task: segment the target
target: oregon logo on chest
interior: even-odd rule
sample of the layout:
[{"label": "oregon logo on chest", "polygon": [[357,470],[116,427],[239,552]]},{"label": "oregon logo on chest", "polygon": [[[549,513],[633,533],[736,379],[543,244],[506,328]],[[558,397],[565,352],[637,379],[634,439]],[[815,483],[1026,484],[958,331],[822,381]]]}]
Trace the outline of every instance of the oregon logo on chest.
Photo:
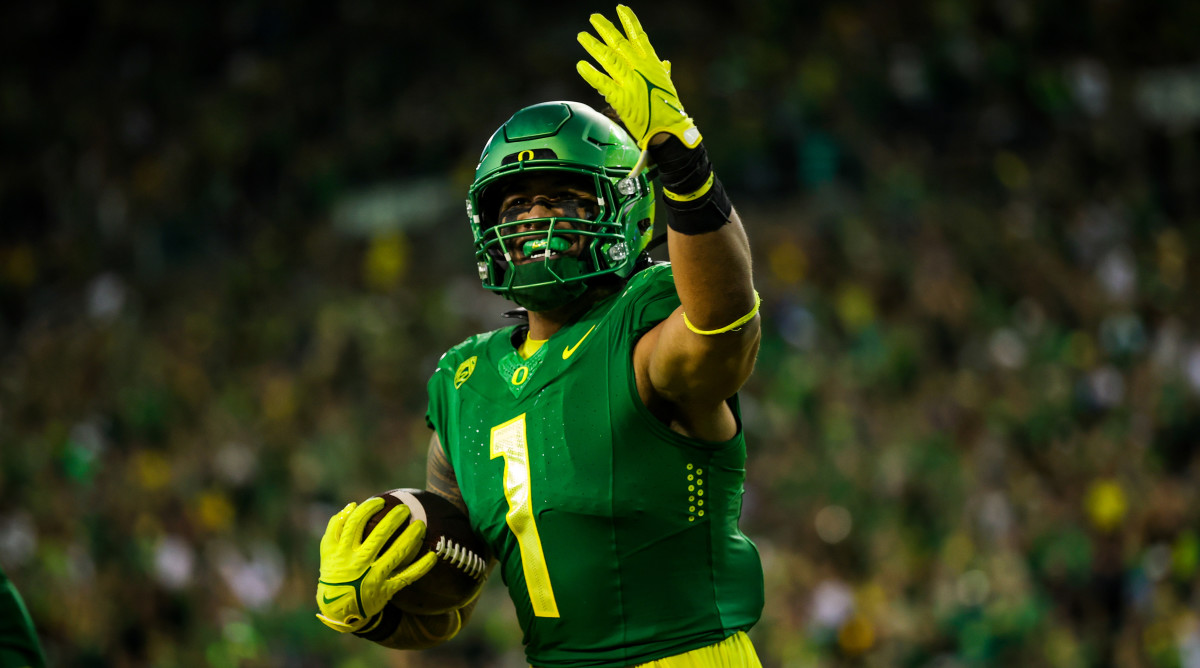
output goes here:
[{"label": "oregon logo on chest", "polygon": [[521,365],[514,370],[510,379],[511,384],[515,386],[519,386],[524,384],[528,380],[530,373],[529,367],[525,365]]},{"label": "oregon logo on chest", "polygon": [[522,358],[515,350],[501,358],[497,365],[497,370],[500,376],[504,381],[514,397],[519,397],[524,389],[529,386],[528,382],[533,374],[539,369],[546,357],[545,352],[546,348],[544,345],[526,359]]}]

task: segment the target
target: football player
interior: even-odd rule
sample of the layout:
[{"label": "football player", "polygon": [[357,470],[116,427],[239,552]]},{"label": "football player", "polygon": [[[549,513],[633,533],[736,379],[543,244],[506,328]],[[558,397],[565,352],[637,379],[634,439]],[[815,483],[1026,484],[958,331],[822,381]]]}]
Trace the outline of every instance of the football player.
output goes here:
[{"label": "football player", "polygon": [[[623,31],[598,13],[578,40],[600,67],[581,61],[577,70],[618,113],[621,125],[582,103],[548,102],[519,110],[486,143],[467,199],[481,284],[524,308],[528,322],[471,337],[445,353],[429,383],[428,487],[455,501],[493,551],[522,626],[527,657],[532,666],[760,666],[746,633],[760,617],[765,592],[758,550],[738,528],[747,455],[736,393],[752,372],[760,340],[758,295],[752,286],[750,248],[742,225],[707,157],[700,131],[684,110],[670,76],[670,64],[657,56],[632,10],[617,7]],[[379,540],[323,541],[318,603],[326,625],[396,648],[426,648],[452,638],[469,616],[474,601],[444,615],[416,616],[386,603],[397,590],[429,571],[430,557],[410,561],[424,529],[417,521],[382,555]],[[653,263],[646,253],[654,221],[656,185],[666,200],[670,263]],[[330,535],[360,536],[362,523],[382,505],[376,500],[349,506],[330,521]],[[357,581],[352,605],[322,603],[322,588]],[[400,506],[375,531],[394,530],[408,517]]]}]

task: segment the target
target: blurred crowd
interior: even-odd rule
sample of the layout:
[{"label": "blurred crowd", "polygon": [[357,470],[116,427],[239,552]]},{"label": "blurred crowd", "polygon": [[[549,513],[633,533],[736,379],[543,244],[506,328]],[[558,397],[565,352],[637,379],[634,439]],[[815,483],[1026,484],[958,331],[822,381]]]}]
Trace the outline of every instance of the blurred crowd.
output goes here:
[{"label": "blurred crowd", "polygon": [[[662,57],[672,60],[679,89],[752,236],[765,333],[757,371],[742,395],[750,453],[743,528],[759,546],[767,573],[767,610],[751,634],[767,668],[854,666],[1200,666],[1200,366],[1195,257],[1200,250],[1200,4],[1183,0],[955,0],[793,3],[751,0],[734,7],[670,1],[635,7]],[[0,564],[25,597],[52,666],[523,666],[519,631],[502,586],[492,582],[471,625],[449,645],[424,653],[398,653],[328,631],[313,618],[319,539],[329,516],[348,501],[424,482],[425,383],[440,353],[469,334],[503,325],[506,303],[478,288],[462,204],[480,148],[516,108],[554,98],[601,104],[573,72],[588,14],[611,6],[545,12],[518,4],[245,2],[134,4],[108,1],[17,3],[0,12],[0,513]]]}]

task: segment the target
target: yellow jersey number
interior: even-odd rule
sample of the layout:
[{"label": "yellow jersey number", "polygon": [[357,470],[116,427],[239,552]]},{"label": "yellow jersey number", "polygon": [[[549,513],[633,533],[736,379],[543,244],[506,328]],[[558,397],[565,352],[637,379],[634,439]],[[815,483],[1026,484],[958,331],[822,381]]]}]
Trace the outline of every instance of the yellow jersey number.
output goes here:
[{"label": "yellow jersey number", "polygon": [[524,574],[535,616],[557,618],[559,614],[550,579],[542,545],[533,513],[526,427],[526,413],[492,428],[490,439],[490,458],[504,457],[504,492],[509,508],[505,521],[518,540]]}]

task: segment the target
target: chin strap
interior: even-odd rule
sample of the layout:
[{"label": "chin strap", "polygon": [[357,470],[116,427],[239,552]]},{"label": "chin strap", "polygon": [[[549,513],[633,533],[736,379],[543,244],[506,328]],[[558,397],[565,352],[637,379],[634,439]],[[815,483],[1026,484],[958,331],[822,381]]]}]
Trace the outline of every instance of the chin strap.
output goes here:
[{"label": "chin strap", "polygon": [[648,253],[662,245],[668,241],[668,234],[660,234],[649,242],[643,252]]},{"label": "chin strap", "polygon": [[646,148],[641,151],[638,162],[634,166],[626,177],[628,179],[634,178],[644,170],[650,158],[650,153],[648,148]]},{"label": "chin strap", "polygon": [[523,307],[520,307],[516,309],[506,311],[501,314],[501,317],[508,319],[529,320],[528,310]]}]

